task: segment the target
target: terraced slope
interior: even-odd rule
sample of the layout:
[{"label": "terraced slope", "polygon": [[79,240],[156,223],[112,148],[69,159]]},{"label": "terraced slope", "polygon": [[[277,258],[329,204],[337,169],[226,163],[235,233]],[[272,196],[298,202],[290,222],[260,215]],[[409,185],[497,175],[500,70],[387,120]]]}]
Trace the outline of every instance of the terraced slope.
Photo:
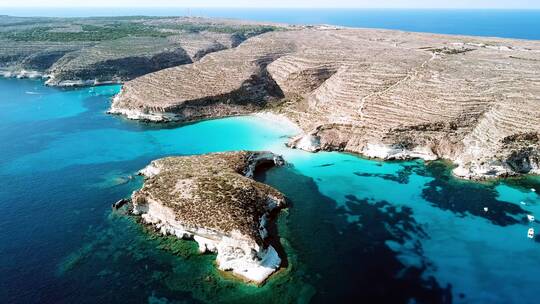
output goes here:
[{"label": "terraced slope", "polygon": [[135,79],[130,84],[125,86],[120,99],[116,99],[111,108],[112,113],[124,114],[131,118],[137,119],[142,118],[150,120],[190,120],[227,115],[234,115],[252,112],[261,109],[273,100],[280,100],[284,95],[269,76],[265,67],[271,62],[294,49],[294,45],[285,39],[274,40],[270,41],[255,37],[237,47],[237,48],[210,54],[192,65],[175,67]]},{"label": "terraced slope", "polygon": [[380,30],[313,28],[296,31],[267,33],[250,39],[234,49],[214,53],[193,64],[167,69],[143,76],[127,83],[112,105],[111,112],[124,114],[136,119],[193,121],[202,118],[227,116],[264,110],[282,114],[298,124],[305,132],[289,142],[291,146],[311,151],[324,150],[340,150],[387,159],[419,157],[426,159],[445,158],[457,163],[456,175],[471,178],[481,178],[522,173],[540,173],[539,139],[540,125],[540,42],[413,33]]},{"label": "terraced slope", "polygon": [[28,77],[44,77],[49,78],[46,84],[58,86],[91,85],[114,82],[122,82],[154,71],[197,61],[209,53],[235,47],[247,38],[269,31],[277,30],[277,26],[244,22],[233,22],[229,20],[213,20],[201,18],[138,17],[82,18],[19,18],[0,15],[0,74],[5,76]]}]

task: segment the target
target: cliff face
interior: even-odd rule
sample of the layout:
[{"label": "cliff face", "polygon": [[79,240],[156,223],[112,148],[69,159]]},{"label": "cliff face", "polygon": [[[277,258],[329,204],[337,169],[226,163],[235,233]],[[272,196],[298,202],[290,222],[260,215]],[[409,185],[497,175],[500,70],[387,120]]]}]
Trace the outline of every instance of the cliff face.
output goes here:
[{"label": "cliff face", "polygon": [[253,112],[263,109],[279,112],[298,124],[305,132],[289,142],[291,146],[313,151],[322,150],[339,150],[388,159],[419,157],[426,159],[447,158],[458,164],[455,175],[470,178],[481,178],[526,173],[539,173],[540,91],[540,42],[439,35],[380,30],[315,28],[295,31],[269,33],[249,39],[234,49],[214,53],[193,64],[158,71],[126,83],[111,107],[111,112],[125,114],[138,119],[191,121],[207,117],[219,117]]},{"label": "cliff face", "polygon": [[188,54],[178,45],[171,44],[167,38],[143,37],[130,37],[102,43],[66,54],[57,60],[48,70],[50,77],[46,83],[55,86],[88,85],[110,82],[121,82],[158,70],[178,65],[191,63],[192,61]]},{"label": "cliff face", "polygon": [[[131,118],[163,121],[168,120],[190,121],[210,117],[218,117],[250,113],[260,110],[284,97],[283,93],[273,80],[267,68],[268,64],[293,50],[295,46],[287,40],[288,36],[279,35],[277,40],[254,37],[234,49],[227,50],[207,55],[198,62],[191,65],[179,66],[143,76],[125,85],[111,106],[110,113],[124,114]],[[152,86],[156,89],[148,90]]]},{"label": "cliff face", "polygon": [[218,266],[221,270],[228,271],[246,280],[260,284],[280,266],[281,261],[274,248],[266,243],[267,233],[266,226],[271,211],[284,206],[285,202],[283,195],[272,187],[255,181],[251,178],[256,167],[262,164],[281,165],[282,158],[269,152],[255,152],[241,151],[184,157],[169,157],[153,161],[150,165],[141,171],[145,178],[143,187],[132,195],[133,212],[141,216],[143,221],[154,226],[163,234],[171,234],[181,238],[191,238],[198,242],[200,251],[216,252]]},{"label": "cliff face", "polygon": [[217,51],[235,47],[246,39],[264,32],[278,29],[274,26],[256,23],[240,22],[233,23],[227,20],[212,20],[201,18],[118,17],[112,18],[18,18],[0,15],[0,73],[5,76],[28,77],[48,77],[47,85],[62,86],[94,85],[102,83],[121,82],[152,72],[171,67],[198,61],[207,54]]}]

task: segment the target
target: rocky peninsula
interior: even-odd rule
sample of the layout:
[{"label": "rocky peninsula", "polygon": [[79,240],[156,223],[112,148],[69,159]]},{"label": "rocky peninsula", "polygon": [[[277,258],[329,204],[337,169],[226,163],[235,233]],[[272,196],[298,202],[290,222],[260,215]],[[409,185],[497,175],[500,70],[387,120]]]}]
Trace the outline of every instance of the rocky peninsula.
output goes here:
[{"label": "rocky peninsula", "polygon": [[267,111],[284,116],[299,126],[304,131],[289,142],[290,146],[310,151],[333,150],[357,153],[365,156],[386,159],[422,158],[427,160],[448,159],[456,165],[454,174],[464,178],[480,179],[529,173],[540,174],[540,42],[518,40],[416,33],[386,30],[319,27],[265,33],[248,39],[235,48],[212,53],[193,63],[166,69],[139,77],[124,84],[122,91],[114,100],[109,112],[125,115],[129,118],[158,121],[190,121]]},{"label": "rocky peninsula", "polygon": [[200,252],[212,252],[217,253],[216,263],[221,271],[228,271],[245,280],[257,284],[261,284],[280,267],[281,260],[277,252],[267,241],[267,224],[271,217],[271,212],[285,206],[285,198],[280,192],[269,186],[255,181],[251,178],[256,168],[262,165],[282,165],[284,161],[281,157],[270,152],[260,152],[240,151],[192,156],[171,157],[155,160],[140,172],[145,178],[142,188],[132,194],[133,214],[140,215],[143,222],[153,226],[161,233],[194,240],[198,243]]},{"label": "rocky peninsula", "polygon": [[5,76],[48,78],[47,84],[57,86],[92,85],[106,83],[124,83],[121,93],[114,99],[109,112],[140,120],[189,122],[203,119],[266,112],[276,113],[298,125],[302,132],[289,141],[289,146],[309,151],[328,150],[344,151],[382,159],[447,159],[456,165],[454,173],[458,177],[478,179],[540,173],[540,42],[520,40],[416,33],[388,30],[342,28],[329,26],[292,26],[219,19],[154,17],[82,18],[24,18],[0,16],[0,73]]}]

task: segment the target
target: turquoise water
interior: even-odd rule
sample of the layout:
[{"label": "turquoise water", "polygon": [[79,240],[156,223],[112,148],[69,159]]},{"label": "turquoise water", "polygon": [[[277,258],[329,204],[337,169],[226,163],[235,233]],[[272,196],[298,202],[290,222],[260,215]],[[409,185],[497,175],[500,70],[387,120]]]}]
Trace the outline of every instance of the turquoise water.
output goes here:
[{"label": "turquoise water", "polygon": [[[540,215],[540,196],[530,189],[540,190],[540,179],[533,177],[484,184],[454,179],[443,162],[378,162],[340,153],[309,153],[286,148],[283,143],[295,130],[254,117],[241,117],[207,121],[183,126],[144,124],[105,114],[112,96],[119,90],[119,85],[69,90],[44,87],[39,81],[0,79],[0,197],[0,303],[107,303],[124,302],[173,303],[270,303],[350,301],[410,303],[411,299],[423,303],[537,303],[536,287],[540,282],[540,242],[526,238],[528,227],[540,229],[538,222],[529,223],[526,214]],[[133,175],[153,159],[169,155],[184,155],[239,149],[271,150],[283,154],[289,165],[258,173],[256,178],[272,185],[287,195],[292,206],[277,218],[279,242],[286,253],[286,267],[261,288],[240,283],[217,272],[213,264],[214,255],[199,255],[193,242],[158,237],[142,228],[131,218],[111,211],[110,204],[134,191],[142,181]]]},{"label": "turquoise water", "polygon": [[329,24],[353,27],[380,28],[432,33],[453,34],[529,39],[540,39],[540,10],[529,10],[449,9],[284,9],[276,9],[206,8],[111,8],[41,8],[0,8],[0,14],[6,14],[20,16],[86,17],[93,16],[132,16],[136,15],[157,16],[196,16],[234,18],[259,21],[278,22],[296,24]]}]

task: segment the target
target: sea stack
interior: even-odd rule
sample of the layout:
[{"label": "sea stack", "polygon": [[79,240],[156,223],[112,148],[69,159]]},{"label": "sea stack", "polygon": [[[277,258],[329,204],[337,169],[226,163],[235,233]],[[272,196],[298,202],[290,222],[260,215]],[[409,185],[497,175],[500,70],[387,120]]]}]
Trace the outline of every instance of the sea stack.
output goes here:
[{"label": "sea stack", "polygon": [[200,252],[217,252],[216,262],[221,271],[231,271],[234,275],[252,283],[261,284],[280,267],[281,260],[276,251],[267,241],[268,232],[266,228],[271,212],[285,205],[284,196],[274,188],[251,179],[256,168],[261,165],[280,165],[284,163],[281,157],[270,152],[239,151],[192,156],[169,157],[156,160],[139,172],[146,177],[142,188],[132,194],[133,213],[141,216],[144,223],[152,225],[163,234],[169,234],[185,239],[193,239],[198,243]]}]

